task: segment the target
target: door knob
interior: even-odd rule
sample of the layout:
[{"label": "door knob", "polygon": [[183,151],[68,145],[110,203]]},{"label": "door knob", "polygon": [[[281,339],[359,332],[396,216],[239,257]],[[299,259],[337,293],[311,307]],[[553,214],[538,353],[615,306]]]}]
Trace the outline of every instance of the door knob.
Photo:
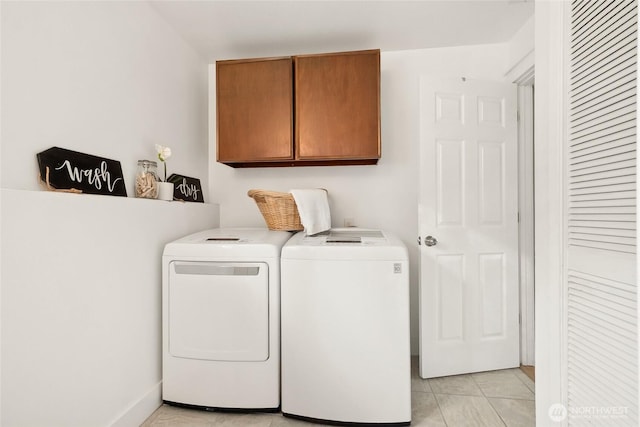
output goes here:
[{"label": "door knob", "polygon": [[437,239],[434,237],[429,235],[425,237],[424,242],[426,246],[435,246],[437,243]]}]

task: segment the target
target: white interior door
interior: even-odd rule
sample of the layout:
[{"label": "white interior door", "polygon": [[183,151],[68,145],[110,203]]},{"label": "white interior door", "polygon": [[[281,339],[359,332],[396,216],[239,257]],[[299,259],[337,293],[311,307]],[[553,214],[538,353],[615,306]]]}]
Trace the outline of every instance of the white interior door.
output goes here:
[{"label": "white interior door", "polygon": [[421,136],[419,226],[421,240],[420,307],[420,375],[425,378],[514,367],[519,365],[519,309],[518,258],[516,85],[461,79],[445,79],[421,76]]}]

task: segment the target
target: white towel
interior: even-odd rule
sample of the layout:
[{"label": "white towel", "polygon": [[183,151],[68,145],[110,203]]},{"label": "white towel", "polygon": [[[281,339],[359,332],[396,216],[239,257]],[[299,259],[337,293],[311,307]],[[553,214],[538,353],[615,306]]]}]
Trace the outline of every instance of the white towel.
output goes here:
[{"label": "white towel", "polygon": [[330,212],[326,190],[322,189],[295,189],[290,191],[296,203],[301,222],[307,235],[313,235],[331,229],[331,221]]}]

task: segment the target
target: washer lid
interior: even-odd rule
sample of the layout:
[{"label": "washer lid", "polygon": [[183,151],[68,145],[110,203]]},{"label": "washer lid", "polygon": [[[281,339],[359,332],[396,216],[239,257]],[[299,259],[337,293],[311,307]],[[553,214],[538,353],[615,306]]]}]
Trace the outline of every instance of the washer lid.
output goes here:
[{"label": "washer lid", "polygon": [[274,231],[263,228],[216,228],[195,233],[184,237],[166,245],[163,256],[200,257],[210,257],[230,259],[263,258],[278,258],[282,247],[292,234],[285,231]]},{"label": "washer lid", "polygon": [[386,243],[386,239],[381,230],[350,228],[345,228],[341,229],[332,229],[326,236],[325,243],[380,243],[382,238]]},{"label": "washer lid", "polygon": [[355,259],[372,260],[401,260],[408,259],[408,253],[406,247],[395,235],[381,230],[356,228],[339,228],[331,230],[327,233],[322,235],[308,236],[301,232],[293,236],[285,245],[282,250],[282,259],[328,259],[351,260]]}]

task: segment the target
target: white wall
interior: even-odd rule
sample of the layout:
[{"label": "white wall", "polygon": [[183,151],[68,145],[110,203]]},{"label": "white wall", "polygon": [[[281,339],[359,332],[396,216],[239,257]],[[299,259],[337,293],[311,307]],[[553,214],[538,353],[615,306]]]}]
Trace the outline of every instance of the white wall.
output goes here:
[{"label": "white wall", "polygon": [[535,15],[528,20],[512,38],[509,43],[509,67],[505,74],[508,81],[512,82],[517,80],[533,66],[535,61]]},{"label": "white wall", "polygon": [[181,236],[217,225],[218,209],[213,204],[166,202],[156,200],[1,189],[2,373],[2,426],[138,426],[161,404],[161,255],[165,244]]},{"label": "white wall", "polygon": [[138,159],[155,159],[154,143],[173,147],[173,156],[168,163],[168,174],[174,172],[200,179],[207,195],[207,65],[146,2],[115,2],[111,1],[55,2],[2,2],[2,74],[2,144],[0,148],[1,188],[39,190],[36,153],[57,146],[113,159],[121,162],[128,194],[133,195],[134,176]]},{"label": "white wall", "polygon": [[[418,353],[418,274],[419,250],[416,243],[418,222],[417,217],[419,133],[419,78],[421,74],[496,80],[502,81],[508,66],[508,44],[495,44],[448,48],[393,52],[383,52],[381,56],[382,157],[376,166],[350,166],[235,169],[216,162],[215,109],[210,109],[210,134],[210,185],[213,200],[221,205],[221,226],[241,226],[264,225],[264,221],[253,201],[245,195],[250,188],[261,188],[287,192],[290,188],[319,187],[328,189],[333,226],[343,226],[345,218],[354,218],[357,226],[381,228],[396,233],[409,248],[411,269],[411,304],[412,354]],[[215,65],[209,65],[209,105],[215,105]]]},{"label": "white wall", "polygon": [[61,194],[39,191],[36,154],[54,145],[121,161],[129,195],[133,195],[133,179],[137,159],[153,159],[155,142],[173,147],[174,155],[169,161],[169,171],[200,178],[207,196],[207,65],[146,2],[1,2],[1,114],[0,179],[2,212],[0,226],[1,252],[1,420],[2,426],[138,426],[160,403],[161,358],[160,333],[160,256],[164,243],[188,233],[218,225],[217,205],[171,203],[118,197]]}]

